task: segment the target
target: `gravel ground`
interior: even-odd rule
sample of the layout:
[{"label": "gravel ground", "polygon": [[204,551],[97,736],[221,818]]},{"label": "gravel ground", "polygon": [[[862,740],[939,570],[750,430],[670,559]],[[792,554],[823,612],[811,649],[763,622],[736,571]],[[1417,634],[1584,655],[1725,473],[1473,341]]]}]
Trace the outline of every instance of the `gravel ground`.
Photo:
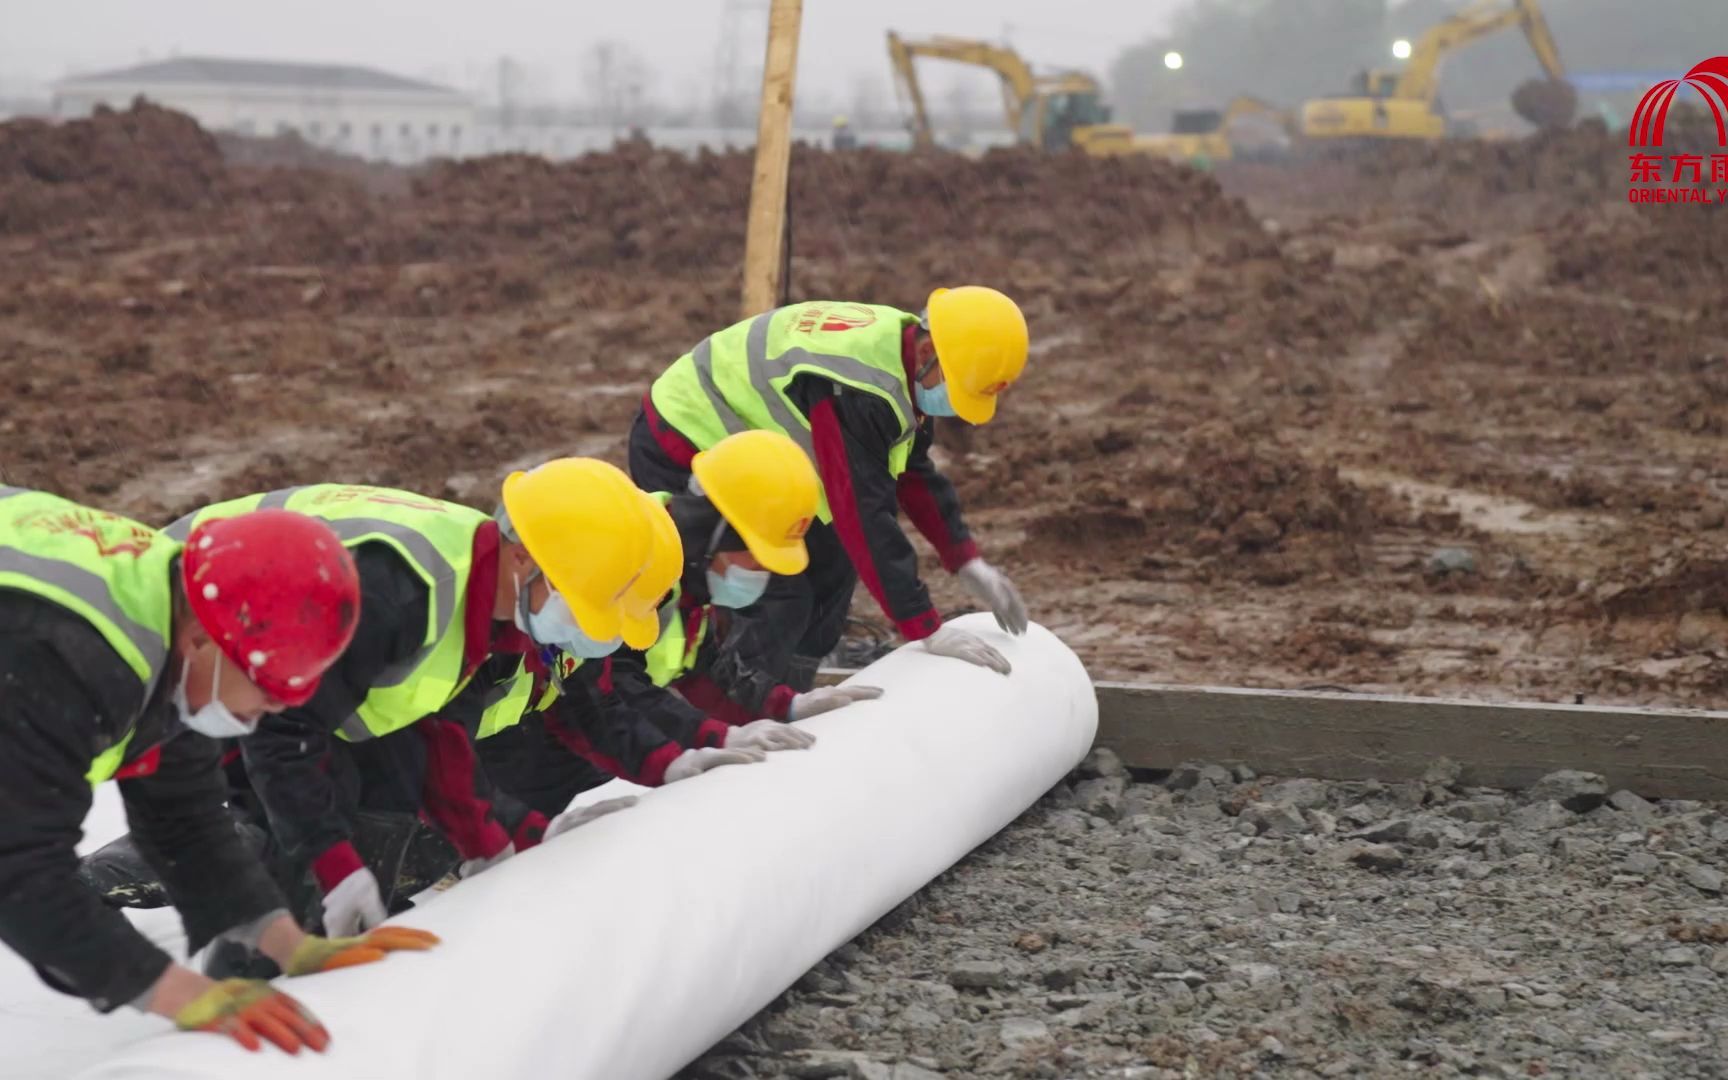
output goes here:
[{"label": "gravel ground", "polygon": [[1728,1077],[1728,902],[1723,896],[1728,821],[1721,805],[1646,801],[1584,773],[1556,773],[1524,793],[1459,787],[1451,763],[1437,762],[1425,782],[1398,785],[1263,777],[1214,765],[1186,765],[1153,782],[1134,782],[1113,753],[1103,749],[1023,817],[857,940],[834,953],[779,999],[681,1074],[691,1080],[776,1077],[926,1080],[933,1076],[1096,1077],[1293,1076]]}]

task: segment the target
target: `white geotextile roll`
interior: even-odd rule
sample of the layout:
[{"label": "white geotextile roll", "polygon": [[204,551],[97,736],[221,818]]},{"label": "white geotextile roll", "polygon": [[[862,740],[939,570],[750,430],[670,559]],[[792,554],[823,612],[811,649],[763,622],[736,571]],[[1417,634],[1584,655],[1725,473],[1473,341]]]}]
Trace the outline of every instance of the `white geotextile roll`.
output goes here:
[{"label": "white geotextile roll", "polygon": [[334,1043],[326,1055],[248,1054],[225,1039],[169,1033],[134,1044],[82,1075],[93,1080],[394,1078],[652,1080],[667,1077],[764,1006],[829,952],[849,940],[1015,818],[1081,760],[1095,735],[1097,708],[1090,682],[1075,654],[1039,625],[1017,640],[997,630],[988,615],[955,620],[998,646],[1015,666],[1009,677],[906,645],[853,678],[885,689],[885,697],[806,721],[819,740],[810,751],[773,753],[764,764],[727,767],[648,793],[638,806],[584,826],[441,894],[401,920],[441,934],[445,944],[428,955],[398,955],[381,964],[286,982],[332,1031]]}]

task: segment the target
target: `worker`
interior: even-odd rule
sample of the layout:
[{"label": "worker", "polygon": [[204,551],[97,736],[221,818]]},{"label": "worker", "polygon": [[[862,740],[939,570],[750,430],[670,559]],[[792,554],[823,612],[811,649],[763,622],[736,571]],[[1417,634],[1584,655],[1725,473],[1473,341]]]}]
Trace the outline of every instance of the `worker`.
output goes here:
[{"label": "worker", "polygon": [[648,650],[623,649],[601,664],[567,666],[562,672],[563,694],[543,712],[480,746],[483,759],[499,784],[547,816],[559,813],[575,794],[618,776],[649,787],[686,779],[716,766],[761,760],[765,752],[809,748],[816,737],[782,722],[800,720],[882,695],[878,687],[851,685],[798,693],[767,673],[781,667],[792,642],[782,629],[738,614],[759,600],[773,575],[798,575],[809,563],[804,537],[818,510],[821,483],[806,453],[787,435],[759,430],[733,434],[693,458],[689,491],[651,496],[670,511],[658,519],[670,533],[654,550],[672,557],[644,574],[646,596],[663,597],[660,636]]},{"label": "worker", "polygon": [[995,414],[999,394],[1022,375],[1029,337],[1021,310],[1009,297],[989,287],[935,289],[922,315],[862,302],[810,301],[764,313],[713,334],[683,356],[652,384],[629,437],[629,465],[634,480],[647,490],[682,491],[697,453],[714,446],[729,432],[762,428],[791,436],[810,454],[823,485],[816,522],[808,531],[809,566],[795,578],[777,579],[745,614],[778,629],[801,627],[784,670],[770,673],[800,693],[811,689],[818,666],[840,639],[855,583],[860,578],[904,638],[923,641],[927,650],[1009,673],[1008,660],[978,634],[943,623],[918,575],[914,550],[896,520],[901,508],[934,546],[945,566],[1011,635],[1025,632],[1028,617],[1020,594],[1005,574],[981,558],[962,518],[954,489],[930,461],[931,416],[955,416],[971,424],[986,424]]},{"label": "worker", "polygon": [[852,150],[857,148],[858,142],[856,135],[852,129],[846,116],[842,115],[835,117],[832,124],[831,146],[834,151]]},{"label": "worker", "polygon": [[241,752],[249,792],[238,793],[241,803],[255,800],[275,845],[286,884],[300,883],[309,864],[323,924],[331,933],[346,934],[378,925],[391,913],[392,872],[412,834],[406,830],[363,859],[355,835],[361,809],[424,819],[449,840],[471,875],[541,841],[547,819],[496,790],[476,761],[473,741],[482,731],[519,720],[531,693],[523,655],[548,645],[579,657],[604,657],[623,641],[650,645],[659,627],[651,611],[627,613],[621,598],[648,561],[652,527],[640,494],[620,469],[596,460],[567,457],[506,478],[496,515],[414,494],[382,488],[328,484],[288,489],[213,506],[191,518],[196,523],[262,506],[284,506],[328,520],[354,554],[364,599],[358,633],[313,698],[265,720]]},{"label": "worker", "polygon": [[287,915],[282,895],[236,833],[225,811],[218,738],[248,735],[264,715],[308,701],[355,631],[360,600],[354,565],[327,524],[283,510],[262,511],[208,524],[192,532],[184,546],[141,524],[40,492],[0,486],[0,937],[55,990],[83,997],[103,1013],[125,1004],[172,1019],[179,1028],[221,1033],[256,1051],[266,1039],[290,1053],[327,1046],[327,1030],[289,995],[257,979],[216,982],[175,962],[77,880],[76,844],[93,800],[93,784],[116,779],[139,850],[161,876],[184,924],[191,952],[218,937],[249,941],[291,976],[381,959],[387,951],[430,948],[436,937],[401,927],[337,941],[307,934]]}]

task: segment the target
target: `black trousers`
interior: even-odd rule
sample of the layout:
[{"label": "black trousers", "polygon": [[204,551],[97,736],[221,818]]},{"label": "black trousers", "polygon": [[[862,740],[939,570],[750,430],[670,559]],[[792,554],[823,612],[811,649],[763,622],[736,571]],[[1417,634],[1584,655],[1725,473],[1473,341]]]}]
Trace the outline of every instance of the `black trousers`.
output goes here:
[{"label": "black trousers", "polygon": [[[805,537],[811,560],[807,570],[796,576],[774,575],[763,597],[743,614],[785,628],[785,633],[796,640],[788,671],[771,673],[801,692],[812,688],[817,667],[840,644],[857,581],[856,570],[832,526],[816,521]],[[686,492],[691,471],[676,464],[652,436],[646,414],[639,410],[628,439],[628,467],[632,478],[643,491]]]},{"label": "black trousers", "polygon": [[[422,741],[409,729],[355,744],[334,740],[329,764],[340,811],[351,824],[354,849],[377,878],[385,905],[393,914],[409,906],[407,898],[440,880],[461,862],[458,853],[436,830],[418,821],[421,799],[420,782],[425,773],[427,756]],[[261,857],[290,902],[290,908],[303,926],[317,927],[322,925],[321,894],[311,874],[309,859],[291,857],[270,835],[267,815],[252,790],[241,759],[237,755],[227,766],[231,807],[263,835]]]}]

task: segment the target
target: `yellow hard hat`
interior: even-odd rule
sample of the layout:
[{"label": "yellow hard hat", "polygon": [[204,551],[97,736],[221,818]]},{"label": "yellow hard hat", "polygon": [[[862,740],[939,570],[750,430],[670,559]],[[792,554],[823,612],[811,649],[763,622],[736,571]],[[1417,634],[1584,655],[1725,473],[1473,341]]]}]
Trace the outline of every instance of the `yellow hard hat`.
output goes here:
[{"label": "yellow hard hat", "polygon": [[996,289],[980,286],[964,286],[952,289],[936,288],[927,301],[928,326],[948,391],[949,399],[958,417],[972,424],[985,424],[995,416],[997,395],[1021,376],[1028,356],[1029,336],[1024,316],[1015,301]]},{"label": "yellow hard hat", "polygon": [[751,553],[769,571],[786,576],[801,573],[809,564],[804,537],[818,509],[821,482],[805,450],[784,434],[763,430],[750,430],[731,435],[694,457],[691,467],[704,493],[743,540]]},{"label": "yellow hard hat", "polygon": [[835,126],[847,126],[849,123],[848,118],[844,115],[838,115],[834,117],[833,124]]},{"label": "yellow hard hat", "polygon": [[653,526],[642,504],[642,494],[622,471],[611,465],[591,458],[559,458],[527,472],[515,472],[504,480],[502,498],[512,528],[554,590],[564,597],[583,633],[601,642],[623,635],[631,647],[646,648],[654,642],[654,633],[645,641],[624,624],[623,600],[628,589],[642,576],[653,546]]},{"label": "yellow hard hat", "polygon": [[641,575],[624,595],[624,637],[633,644],[645,637],[652,643],[660,634],[658,606],[682,574],[684,555],[679,532],[664,503],[650,494],[641,494],[651,526],[652,544],[649,559]]}]

